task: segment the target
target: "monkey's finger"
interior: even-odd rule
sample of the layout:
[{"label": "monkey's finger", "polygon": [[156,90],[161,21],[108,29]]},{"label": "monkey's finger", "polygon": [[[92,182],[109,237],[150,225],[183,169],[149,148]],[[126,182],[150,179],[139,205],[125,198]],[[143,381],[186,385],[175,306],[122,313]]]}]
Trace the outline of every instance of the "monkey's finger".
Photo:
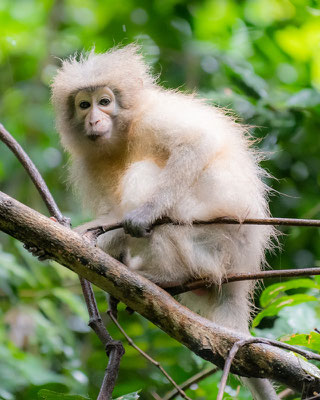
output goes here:
[{"label": "monkey's finger", "polygon": [[39,252],[42,250],[38,250],[40,249],[36,247],[32,247],[24,246],[25,249],[32,254],[32,255],[37,257]]},{"label": "monkey's finger", "polygon": [[141,238],[145,236],[145,231],[143,227],[137,226],[133,226],[130,232],[129,232],[131,236],[138,238]]},{"label": "monkey's finger", "polygon": [[31,247],[25,244],[24,243],[23,248],[24,248],[28,251],[32,253],[36,251],[37,251],[38,248],[36,247]]},{"label": "monkey's finger", "polygon": [[145,224],[141,224],[135,223],[129,220],[125,221],[124,220],[123,226],[124,232],[134,237],[141,238],[150,236],[152,231],[151,230],[149,225]]},{"label": "monkey's finger", "polygon": [[44,261],[50,259],[50,257],[46,252],[45,250],[40,249],[36,247],[30,247],[27,245],[23,245],[23,247],[35,257],[36,257],[40,260],[38,261]]},{"label": "monkey's finger", "polygon": [[45,261],[50,259],[51,257],[46,253],[44,252],[46,251],[41,251],[44,253],[37,256],[39,261]]}]

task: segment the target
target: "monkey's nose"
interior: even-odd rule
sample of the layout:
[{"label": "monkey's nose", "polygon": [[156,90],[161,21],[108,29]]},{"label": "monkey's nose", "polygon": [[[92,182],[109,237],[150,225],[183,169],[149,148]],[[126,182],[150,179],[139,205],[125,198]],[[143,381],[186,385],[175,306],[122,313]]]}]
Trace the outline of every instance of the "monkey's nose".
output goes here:
[{"label": "monkey's nose", "polygon": [[91,122],[91,120],[89,123],[91,127],[92,125],[92,127],[96,125],[101,121],[99,120],[95,121]]}]

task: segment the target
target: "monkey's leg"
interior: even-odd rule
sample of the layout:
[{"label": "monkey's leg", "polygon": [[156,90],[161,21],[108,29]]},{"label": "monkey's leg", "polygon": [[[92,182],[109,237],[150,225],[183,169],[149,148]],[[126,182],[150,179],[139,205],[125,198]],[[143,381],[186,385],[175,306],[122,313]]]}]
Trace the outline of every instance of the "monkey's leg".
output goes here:
[{"label": "monkey's leg", "polygon": [[239,330],[244,333],[249,333],[248,329],[248,325],[250,317],[250,308],[249,293],[253,284],[247,280],[242,282],[235,282],[227,284],[223,284],[220,288],[215,289],[214,298],[214,303],[211,310],[208,314],[208,318],[219,325],[229,328]]},{"label": "monkey's leg", "polygon": [[243,383],[250,391],[252,395],[254,400],[279,400],[279,398],[276,393],[271,383],[266,379],[253,378],[249,378],[241,377],[240,379]]},{"label": "monkey's leg", "polygon": [[[240,330],[247,334],[249,333],[248,324],[250,317],[250,303],[248,296],[252,288],[252,283],[244,281],[245,282],[238,282],[222,285],[221,292],[221,296],[219,296],[218,304],[214,307],[211,319],[218,324],[235,329]],[[277,400],[278,397],[271,383],[266,379],[240,377],[240,379],[243,383],[251,392],[254,400]]]}]

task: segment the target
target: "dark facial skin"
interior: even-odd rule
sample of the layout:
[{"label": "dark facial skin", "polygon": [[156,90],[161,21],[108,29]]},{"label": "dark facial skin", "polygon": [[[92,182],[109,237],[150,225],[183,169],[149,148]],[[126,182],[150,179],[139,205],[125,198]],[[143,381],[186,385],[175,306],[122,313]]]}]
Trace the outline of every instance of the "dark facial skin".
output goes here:
[{"label": "dark facial skin", "polygon": [[118,112],[118,108],[115,96],[112,90],[106,86],[102,86],[94,89],[83,89],[77,92],[74,98],[74,102],[75,116],[77,121],[77,125],[80,124],[83,128],[83,132],[88,139],[92,141],[97,141],[103,138],[109,140],[111,139],[115,128],[114,120]]}]

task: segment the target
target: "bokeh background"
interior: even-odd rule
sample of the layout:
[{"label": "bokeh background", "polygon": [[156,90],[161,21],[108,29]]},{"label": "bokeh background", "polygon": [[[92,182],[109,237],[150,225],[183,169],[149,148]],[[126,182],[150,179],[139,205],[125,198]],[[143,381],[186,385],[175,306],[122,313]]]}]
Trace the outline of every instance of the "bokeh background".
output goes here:
[{"label": "bokeh background", "polygon": [[[133,41],[140,43],[146,58],[165,87],[197,92],[211,103],[231,109],[240,121],[252,126],[252,135],[259,139],[258,147],[266,152],[268,160],[262,164],[276,179],[269,179],[268,183],[274,190],[271,199],[272,214],[279,217],[320,218],[319,186],[320,182],[320,2],[314,0],[126,0],[0,0],[0,120],[21,144],[39,168],[62,211],[77,225],[88,218],[66,184],[66,158],[58,141],[50,99],[50,82],[62,58],[93,47],[100,52],[120,43],[124,45]],[[106,364],[106,357],[100,343],[87,326],[87,315],[77,277],[53,262],[40,263],[22,248],[21,244],[1,233],[0,262],[0,399],[36,399],[41,389],[96,398]],[[263,287],[267,287],[260,301],[263,310],[254,321],[253,334],[276,338],[304,345],[316,351],[320,351],[320,340],[317,333],[305,336],[316,327],[320,328],[318,294],[320,279],[266,280],[256,295],[257,306]],[[126,331],[140,347],[160,362],[179,384],[208,365],[161,332],[150,323],[137,315],[128,316],[123,310],[119,318]],[[320,266],[320,230],[315,228],[285,228],[280,239],[282,248],[269,257],[270,266],[275,269]],[[162,395],[172,388],[162,374],[126,344],[126,354],[122,362],[115,397],[140,390],[141,399],[152,399],[152,391]],[[21,166],[5,146],[0,143],[0,176],[1,190],[26,204],[47,215],[47,211],[34,187]],[[215,399],[221,374],[217,373],[187,390],[192,399]],[[251,395],[233,378],[229,379],[226,398],[250,399]],[[100,311],[107,309],[104,292],[96,290]],[[106,319],[108,327],[115,338],[122,338],[116,328]],[[304,334],[291,338],[292,333]]]}]

